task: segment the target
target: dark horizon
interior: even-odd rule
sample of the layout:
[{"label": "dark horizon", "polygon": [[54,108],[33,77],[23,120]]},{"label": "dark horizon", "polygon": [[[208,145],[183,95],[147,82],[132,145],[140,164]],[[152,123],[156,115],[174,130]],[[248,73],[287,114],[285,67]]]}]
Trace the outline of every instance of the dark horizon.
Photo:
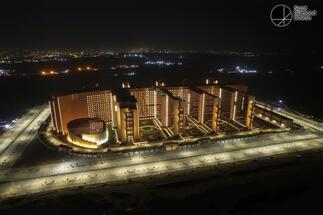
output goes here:
[{"label": "dark horizon", "polygon": [[[60,1],[40,1],[34,0],[26,2],[11,1],[3,3],[1,17],[0,49],[10,51],[37,50],[91,50],[95,49],[112,50],[126,50],[143,47],[152,49],[173,50],[213,50],[226,51],[230,50],[249,51],[276,51],[283,52],[306,51],[322,51],[322,44],[320,40],[323,36],[320,30],[322,21],[319,1],[275,1],[263,3],[249,1],[244,3],[227,1],[215,4],[211,1],[201,1],[193,3],[182,1],[175,2],[167,1],[161,1],[153,3],[146,1],[134,2],[130,1],[119,3],[93,1],[89,4],[75,1],[66,2]],[[285,28],[278,28],[271,23],[269,13],[273,6],[283,3],[291,7],[296,4],[301,5],[308,5],[309,10],[317,10],[318,14],[310,22],[293,22]]]}]

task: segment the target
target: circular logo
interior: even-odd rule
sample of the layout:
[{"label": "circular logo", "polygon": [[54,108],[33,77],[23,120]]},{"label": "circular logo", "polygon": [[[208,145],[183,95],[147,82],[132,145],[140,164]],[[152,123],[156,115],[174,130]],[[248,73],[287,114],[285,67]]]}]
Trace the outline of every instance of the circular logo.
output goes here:
[{"label": "circular logo", "polygon": [[291,23],[292,19],[292,11],[288,6],[283,4],[279,4],[272,8],[271,12],[270,13],[270,18],[273,24],[278,27],[285,27]]}]

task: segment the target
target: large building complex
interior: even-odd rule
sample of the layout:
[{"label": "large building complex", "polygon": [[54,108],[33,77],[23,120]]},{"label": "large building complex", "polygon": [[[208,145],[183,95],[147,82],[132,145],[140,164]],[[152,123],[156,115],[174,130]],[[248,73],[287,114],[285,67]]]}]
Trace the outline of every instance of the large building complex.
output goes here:
[{"label": "large building complex", "polygon": [[[192,86],[158,86],[156,82],[156,86],[140,88],[123,88],[115,90],[110,90],[86,92],[72,94],[54,97],[49,102],[51,110],[52,124],[53,129],[58,133],[68,136],[68,141],[76,145],[85,147],[92,146],[99,147],[102,141],[97,138],[107,139],[107,135],[101,134],[106,127],[102,127],[100,135],[96,134],[94,139],[81,137],[88,137],[89,135],[80,134],[78,138],[75,137],[75,132],[71,132],[71,123],[74,131],[79,123],[81,127],[94,125],[98,126],[100,122],[105,122],[114,132],[116,139],[116,143],[131,143],[136,144],[144,139],[142,130],[146,127],[152,126],[159,130],[162,139],[174,138],[184,136],[187,128],[191,125],[195,126],[203,134],[215,134],[228,132],[236,127],[242,128],[246,130],[253,128],[254,105],[255,98],[247,93],[247,87],[243,85],[227,85],[211,84]],[[94,129],[85,129],[88,133]]]}]

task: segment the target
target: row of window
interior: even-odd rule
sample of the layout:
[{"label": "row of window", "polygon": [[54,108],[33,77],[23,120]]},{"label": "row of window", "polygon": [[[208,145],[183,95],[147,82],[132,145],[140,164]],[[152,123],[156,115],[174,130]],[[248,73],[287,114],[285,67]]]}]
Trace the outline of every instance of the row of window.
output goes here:
[{"label": "row of window", "polygon": [[111,93],[105,93],[101,94],[97,94],[89,95],[86,97],[87,101],[88,113],[89,117],[95,118],[96,117],[102,119],[107,122],[110,121],[111,121]]}]

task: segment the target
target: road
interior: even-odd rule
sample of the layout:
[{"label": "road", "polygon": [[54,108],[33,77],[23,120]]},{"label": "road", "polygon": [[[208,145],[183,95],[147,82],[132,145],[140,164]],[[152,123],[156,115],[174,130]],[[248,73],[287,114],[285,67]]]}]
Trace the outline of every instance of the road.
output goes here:
[{"label": "road", "polygon": [[115,156],[89,160],[85,159],[82,162],[78,157],[73,160],[68,161],[68,162],[34,166],[26,168],[12,168],[6,172],[0,173],[0,182],[11,181],[41,177],[62,174],[94,170],[102,169],[121,166],[126,166],[131,164],[148,163],[163,160],[170,160],[183,157],[200,155],[242,149],[288,142],[299,140],[310,140],[321,137],[320,135],[307,132],[308,131],[300,131],[298,132],[288,133],[277,135],[268,135],[257,136],[251,139],[226,140],[226,142],[222,144],[214,144],[202,145],[194,149],[180,150],[168,152],[158,152],[146,154],[144,156],[144,160],[136,157],[132,160],[133,156]]},{"label": "road", "polygon": [[163,160],[154,162],[146,163],[131,164],[126,166],[113,167],[96,170],[85,171],[76,173],[70,173],[52,176],[28,179],[13,182],[4,183],[0,185],[0,190],[1,198],[5,198],[42,192],[46,192],[66,188],[70,188],[74,187],[119,181],[122,181],[139,177],[149,176],[176,172],[201,167],[225,164],[226,163],[237,162],[245,160],[254,159],[267,156],[271,156],[284,153],[320,148],[323,146],[323,137],[309,140],[303,140],[264,146],[250,148],[202,155],[190,156],[168,160]]},{"label": "road", "polygon": [[323,132],[319,129],[315,129],[315,125],[307,125],[311,122],[304,121],[305,126],[311,128],[277,135],[272,134],[260,135],[253,138],[241,138],[233,140],[226,140],[222,143],[214,144],[202,145],[196,148],[190,148],[178,150],[171,152],[157,152],[140,155],[124,155],[100,158],[96,159],[85,159],[81,161],[77,158],[68,162],[64,162],[23,168],[11,168],[12,164],[17,160],[27,145],[35,136],[40,125],[50,115],[48,107],[43,107],[34,112],[28,117],[23,119],[27,121],[22,123],[24,128],[19,126],[6,137],[10,138],[12,142],[6,141],[6,147],[1,147],[2,151],[0,156],[1,166],[5,171],[1,171],[0,176],[0,199],[60,189],[120,181],[127,180],[133,178],[169,173],[192,169],[194,168],[240,161],[291,152],[321,148],[323,147]]},{"label": "road", "polygon": [[42,105],[44,106],[37,107],[30,110],[16,123],[16,125],[9,130],[0,137],[0,169],[9,168],[12,166],[19,157],[23,151],[27,146],[34,138],[37,133],[37,131],[42,123],[47,119],[50,113],[48,106]]},{"label": "road", "polygon": [[[323,125],[319,123],[309,119],[305,118],[302,116],[288,111],[281,108],[280,109],[276,108],[273,108],[273,112],[283,116],[291,119],[296,123],[301,125],[306,128],[311,128],[315,130],[323,131]],[[271,109],[270,108],[265,106],[265,104],[257,100],[256,105],[260,107],[271,111]]]}]

